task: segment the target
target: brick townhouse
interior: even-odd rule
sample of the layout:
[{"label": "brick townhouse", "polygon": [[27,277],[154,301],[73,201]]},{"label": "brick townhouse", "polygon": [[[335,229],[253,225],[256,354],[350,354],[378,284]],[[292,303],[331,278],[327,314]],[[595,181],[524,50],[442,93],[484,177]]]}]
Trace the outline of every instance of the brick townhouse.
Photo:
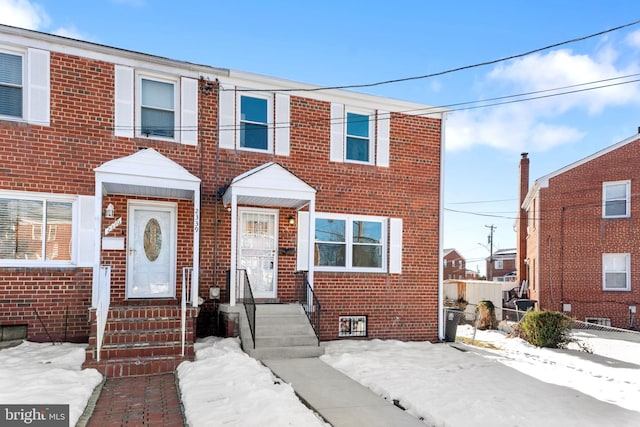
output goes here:
[{"label": "brick townhouse", "polygon": [[[169,341],[183,359],[192,356],[195,331],[216,332],[215,318],[239,308],[238,315],[249,320],[254,347],[258,345],[260,325],[255,326],[264,307],[297,302],[314,322],[319,341],[352,336],[432,341],[439,337],[440,206],[443,109],[342,90],[325,90],[306,84],[166,58],[0,25],[0,325],[4,331],[20,325],[33,340],[89,340],[88,360],[136,358],[166,358],[164,367],[143,368],[155,370],[171,369],[180,358],[171,359],[160,350],[144,352],[122,346],[133,320],[148,327],[134,334],[155,341]],[[119,374],[144,372],[121,364]],[[178,336],[165,324],[168,318],[177,323]]]},{"label": "brick townhouse", "polygon": [[[640,138],[635,135],[536,180],[523,199],[524,221],[519,222],[519,235],[527,245],[519,245],[519,277],[527,280],[529,297],[538,301],[539,308],[564,312],[578,320],[626,328],[638,328],[640,323],[635,312],[640,303],[640,286],[638,273],[640,269],[640,228],[637,223],[640,212],[637,196],[640,192],[640,171],[637,166],[640,161]],[[524,153],[521,160],[521,182],[526,189],[528,185],[529,158]]]},{"label": "brick townhouse", "polygon": [[453,248],[444,249],[443,254],[443,280],[454,279],[466,279],[467,274],[466,263],[465,259]]}]

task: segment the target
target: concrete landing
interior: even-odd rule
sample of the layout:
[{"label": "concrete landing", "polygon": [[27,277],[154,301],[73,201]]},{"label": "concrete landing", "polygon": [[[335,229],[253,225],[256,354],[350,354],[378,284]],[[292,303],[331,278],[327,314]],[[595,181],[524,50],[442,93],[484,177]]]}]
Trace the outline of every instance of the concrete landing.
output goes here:
[{"label": "concrete landing", "polygon": [[394,405],[325,363],[318,358],[305,358],[301,359],[269,359],[261,361],[277,376],[292,386],[296,390],[297,395],[334,427],[350,427],[354,426],[381,427],[425,427],[425,424]]}]

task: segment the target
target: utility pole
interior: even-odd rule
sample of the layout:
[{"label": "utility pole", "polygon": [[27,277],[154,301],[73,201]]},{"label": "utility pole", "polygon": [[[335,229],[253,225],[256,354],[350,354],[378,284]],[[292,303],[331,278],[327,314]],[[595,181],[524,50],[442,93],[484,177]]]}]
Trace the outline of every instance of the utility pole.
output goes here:
[{"label": "utility pole", "polygon": [[496,226],[492,224],[493,225],[486,225],[484,226],[490,229],[490,233],[488,237],[488,242],[490,246],[489,268],[487,272],[487,279],[489,280],[493,280],[493,239],[494,231],[496,228]]}]

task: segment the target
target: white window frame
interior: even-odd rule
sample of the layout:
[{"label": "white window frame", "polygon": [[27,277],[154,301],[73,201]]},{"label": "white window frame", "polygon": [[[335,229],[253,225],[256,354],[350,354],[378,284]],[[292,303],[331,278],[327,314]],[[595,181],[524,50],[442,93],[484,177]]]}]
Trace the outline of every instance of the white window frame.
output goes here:
[{"label": "white window frame", "polygon": [[[181,110],[180,97],[181,92],[180,83],[180,79],[176,77],[172,77],[155,73],[137,71],[135,75],[135,105],[136,111],[135,115],[136,123],[136,137],[148,139],[161,140],[176,142],[180,141],[181,130],[180,123]],[[142,79],[172,84],[173,86],[174,104],[173,108],[174,120],[174,136],[170,138],[157,135],[145,135],[142,131]]]},{"label": "white window frame", "polygon": [[500,270],[504,268],[503,260],[499,259],[495,259],[497,260],[494,260],[494,268]]},{"label": "white window frame", "polygon": [[[273,133],[274,121],[274,98],[272,94],[268,93],[254,93],[252,92],[239,90],[237,93],[236,106],[237,140],[236,149],[244,151],[249,151],[263,153],[274,153],[274,137]],[[259,149],[248,147],[243,147],[241,144],[241,140],[240,129],[242,121],[241,114],[241,103],[242,97],[246,97],[259,99],[263,99],[267,101],[267,150]]]},{"label": "white window frame", "polygon": [[[631,180],[622,180],[624,181],[603,182],[602,187],[602,218],[626,218],[630,217],[631,213],[631,205],[630,207],[631,200],[630,196],[631,186]],[[618,185],[622,185],[624,184],[626,188],[625,200],[626,204],[625,205],[626,211],[624,215],[606,215],[606,204],[607,203],[606,192],[607,187]],[[608,201],[623,200],[621,199],[612,199]]]},{"label": "white window frame", "polygon": [[27,117],[27,106],[28,108],[27,99],[28,92],[27,83],[27,56],[25,51],[19,50],[14,50],[8,49],[4,48],[0,48],[0,52],[6,54],[21,57],[22,79],[22,83],[20,87],[22,94],[22,107],[21,116],[0,115],[0,119],[4,120],[17,121],[26,121]]},{"label": "white window frame", "polygon": [[[344,119],[343,156],[343,162],[350,163],[373,165],[375,161],[376,133],[376,110],[367,110],[345,107],[343,121]],[[368,117],[368,130],[369,138],[368,136],[369,148],[369,157],[368,161],[362,161],[347,158],[347,140],[349,136],[347,132],[348,126],[348,115],[349,113],[361,115]]]},{"label": "white window frame", "polygon": [[[628,253],[602,253],[602,287],[603,291],[631,291],[631,260],[630,262],[631,255]],[[609,272],[615,273],[619,273],[624,272],[626,276],[626,284],[625,288],[611,288],[607,287],[606,276]],[[622,257],[625,256],[625,271],[619,270],[612,270],[608,271],[605,269],[606,259],[610,257]]]},{"label": "white window frame", "polygon": [[[72,233],[71,240],[72,248],[70,260],[47,260],[45,255],[44,259],[37,260],[35,259],[0,259],[0,267],[77,267],[78,245],[78,224],[79,220],[78,205],[78,196],[41,193],[36,193],[13,191],[4,191],[0,190],[0,198],[14,199],[45,202],[60,202],[72,204]],[[42,241],[46,228],[40,225],[40,234],[37,238],[38,241]],[[43,217],[44,224],[46,224],[46,211]]]},{"label": "white window frame", "polygon": [[[315,219],[328,219],[341,220],[345,221],[345,266],[322,266],[314,265],[314,271],[320,271],[343,272],[387,272],[387,259],[389,255],[389,249],[387,233],[388,223],[388,218],[375,216],[353,215],[347,215],[327,213],[320,213],[316,212]],[[353,221],[379,222],[381,225],[381,244],[382,248],[381,261],[381,267],[353,267]],[[316,247],[314,240],[314,247]]]}]

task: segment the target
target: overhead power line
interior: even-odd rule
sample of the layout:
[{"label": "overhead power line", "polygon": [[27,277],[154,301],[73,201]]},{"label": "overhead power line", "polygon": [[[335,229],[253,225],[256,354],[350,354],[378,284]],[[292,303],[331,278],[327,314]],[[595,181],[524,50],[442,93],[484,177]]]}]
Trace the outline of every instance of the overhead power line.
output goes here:
[{"label": "overhead power line", "polygon": [[639,24],[640,19],[632,22],[584,36],[579,37],[545,46],[525,52],[505,57],[450,69],[428,74],[387,80],[369,83],[329,86],[324,86],[312,88],[306,88],[264,89],[253,90],[249,89],[238,89],[238,91],[258,92],[262,92],[266,91],[271,92],[275,91],[284,92],[289,92],[293,91],[300,92],[313,92],[336,89],[350,89],[372,87],[409,81],[425,79],[465,70],[494,64],[523,57],[565,45],[585,40],[596,37],[625,28]]}]

